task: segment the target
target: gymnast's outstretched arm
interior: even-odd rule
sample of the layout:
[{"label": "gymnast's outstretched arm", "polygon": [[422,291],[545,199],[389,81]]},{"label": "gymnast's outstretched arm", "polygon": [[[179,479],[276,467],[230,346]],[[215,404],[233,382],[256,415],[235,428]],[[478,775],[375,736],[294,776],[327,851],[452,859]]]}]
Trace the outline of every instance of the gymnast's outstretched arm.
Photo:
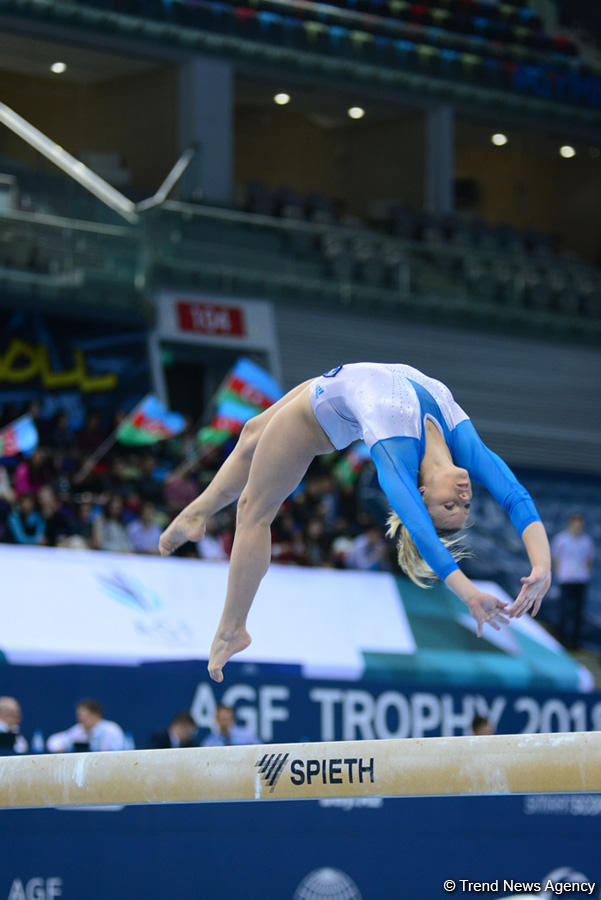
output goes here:
[{"label": "gymnast's outstretched arm", "polygon": [[551,582],[551,553],[545,529],[530,495],[503,460],[485,445],[469,419],[460,423],[452,432],[452,454],[455,463],[466,468],[472,478],[486,487],[508,513],[525,546],[531,566],[531,573],[521,579],[522,587],[518,596],[507,612],[511,617],[519,617],[530,609],[535,617]]},{"label": "gymnast's outstretched arm", "polygon": [[538,613],[543,599],[551,584],[551,560],[549,543],[545,529],[540,521],[532,523],[525,528],[521,536],[527,551],[531,565],[531,571],[529,575],[521,578],[522,587],[520,593],[508,611],[511,616],[520,616],[531,608],[533,617]]},{"label": "gymnast's outstretched arm", "polygon": [[377,442],[371,449],[371,455],[376,467],[379,482],[393,509],[408,529],[421,556],[438,576],[468,607],[478,626],[477,633],[481,637],[483,624],[488,623],[496,630],[509,621],[505,614],[506,602],[491,594],[481,591],[460,570],[452,555],[440,540],[416,484],[416,472],[411,472],[412,464],[407,462],[407,458],[413,451],[412,439],[392,438]]}]

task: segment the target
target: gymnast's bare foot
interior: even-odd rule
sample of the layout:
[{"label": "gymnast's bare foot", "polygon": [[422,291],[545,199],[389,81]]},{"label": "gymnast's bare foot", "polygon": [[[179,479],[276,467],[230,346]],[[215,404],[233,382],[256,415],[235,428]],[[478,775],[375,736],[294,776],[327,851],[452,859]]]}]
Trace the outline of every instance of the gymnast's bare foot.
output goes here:
[{"label": "gymnast's bare foot", "polygon": [[178,548],[188,541],[198,541],[204,536],[206,524],[206,519],[198,514],[184,512],[178,515],[162,533],[159,540],[159,553],[164,557],[172,553]]},{"label": "gymnast's bare foot", "polygon": [[251,638],[246,629],[242,628],[238,630],[229,632],[222,630],[218,631],[213,641],[210,653],[208,669],[210,676],[214,681],[219,682],[223,681],[223,676],[222,669],[231,656],[243,650],[249,646],[251,642]]}]

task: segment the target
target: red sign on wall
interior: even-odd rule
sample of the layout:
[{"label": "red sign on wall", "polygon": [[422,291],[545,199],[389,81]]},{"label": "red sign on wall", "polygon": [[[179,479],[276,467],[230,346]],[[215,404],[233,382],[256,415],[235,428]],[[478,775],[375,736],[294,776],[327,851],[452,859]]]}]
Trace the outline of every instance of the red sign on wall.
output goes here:
[{"label": "red sign on wall", "polygon": [[219,305],[210,303],[178,301],[177,306],[177,315],[179,328],[183,331],[212,335],[242,336],[246,335],[246,326],[243,309],[240,307]]}]

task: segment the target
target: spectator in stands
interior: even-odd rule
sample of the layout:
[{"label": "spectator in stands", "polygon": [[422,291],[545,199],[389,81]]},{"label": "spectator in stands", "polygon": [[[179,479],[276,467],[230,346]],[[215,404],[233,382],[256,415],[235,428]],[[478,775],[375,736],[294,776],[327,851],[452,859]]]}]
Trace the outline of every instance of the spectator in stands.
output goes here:
[{"label": "spectator in stands", "polygon": [[125,737],[122,729],[117,723],[104,719],[101,705],[95,699],[84,699],[79,702],[76,707],[77,724],[65,731],[56,733],[50,736],[47,741],[47,751],[52,752],[69,752],[75,750],[106,751],[127,749]]},{"label": "spectator in stands", "polygon": [[[211,560],[227,560],[227,555],[223,540],[220,534],[217,522],[213,517],[207,520],[205,535],[197,543],[197,548],[200,558]],[[158,551],[158,538],[157,540],[157,553]]]},{"label": "spectator in stands", "polygon": [[319,475],[313,476],[309,475],[306,479],[303,490],[293,496],[295,519],[305,525],[312,519],[324,520],[328,503],[324,501],[322,494],[323,480]]},{"label": "spectator in stands", "polygon": [[20,705],[14,697],[6,696],[0,696],[0,752],[5,751],[23,754],[28,752],[28,743],[20,732],[20,728],[22,719],[22,714]]},{"label": "spectator in stands", "polygon": [[172,720],[167,730],[155,732],[151,735],[149,745],[150,749],[178,748],[195,747],[199,746],[198,741],[196,738],[197,728],[196,722],[188,711],[183,711],[176,714]]},{"label": "spectator in stands", "polygon": [[334,480],[329,474],[323,473],[317,482],[317,489],[319,493],[320,501],[318,506],[318,510],[323,519],[325,530],[330,531],[334,524],[339,513],[339,494],[336,489]]},{"label": "spectator in stands", "polygon": [[93,547],[93,530],[94,510],[91,495],[84,494],[77,505],[75,520],[72,527],[73,534],[82,538],[86,543],[88,547]]},{"label": "spectator in stands", "polygon": [[163,487],[163,493],[168,512],[175,513],[181,508],[181,504],[187,504],[198,495],[198,486],[192,477],[188,476],[182,477],[174,477],[168,478]]},{"label": "spectator in stands", "polygon": [[13,504],[15,500],[15,494],[11,486],[8,472],[4,466],[0,465],[0,541],[9,541],[11,538],[7,528],[7,519],[11,512]]},{"label": "spectator in stands", "polygon": [[495,731],[494,727],[488,718],[477,714],[473,716],[472,725],[472,734],[475,736],[494,735]]},{"label": "spectator in stands", "polygon": [[52,448],[70,454],[74,453],[77,447],[77,443],[74,435],[69,426],[69,419],[67,413],[60,411],[54,418],[48,432],[47,445]]},{"label": "spectator in stands", "polygon": [[359,507],[357,495],[357,485],[341,484],[338,489],[338,516],[335,523],[335,528],[339,534],[347,534],[353,524],[357,522],[359,517]]},{"label": "spectator in stands", "polygon": [[240,745],[260,743],[259,738],[251,730],[235,725],[235,712],[233,707],[223,704],[219,704],[216,709],[215,716],[215,723],[211,733],[203,740],[203,746],[207,747],[212,746]]},{"label": "spectator in stands", "polygon": [[3,501],[8,504],[12,504],[16,497],[15,493],[11,486],[9,476],[6,468],[2,465],[0,465],[0,501]]},{"label": "spectator in stands", "polygon": [[192,418],[189,414],[185,414],[184,418],[186,423],[184,430],[178,435],[171,439],[169,449],[170,453],[174,458],[181,459],[195,459],[198,453],[198,447],[197,430],[194,426],[194,422]]},{"label": "spectator in stands", "polygon": [[157,458],[150,452],[142,457],[139,461],[139,477],[137,485],[138,489],[145,498],[154,502],[160,502],[163,495],[161,468],[158,464]]},{"label": "spectator in stands", "polygon": [[102,424],[102,420],[99,412],[95,411],[91,411],[88,415],[84,426],[77,436],[77,445],[84,458],[90,455],[99,447],[103,440],[107,437],[107,433]]},{"label": "spectator in stands", "polygon": [[96,516],[93,521],[93,546],[97,549],[115,552],[130,552],[132,548],[130,540],[122,520],[123,510],[123,500],[118,494],[112,494],[108,500],[104,512]]},{"label": "spectator in stands", "polygon": [[37,497],[41,515],[45,524],[44,537],[45,535],[45,543],[49,546],[57,546],[61,539],[71,534],[72,530],[70,521],[59,501],[53,488],[48,485],[44,485],[39,489]]},{"label": "spectator in stands", "polygon": [[25,494],[31,494],[35,495],[40,488],[51,481],[54,475],[53,467],[46,454],[42,449],[37,448],[28,460],[22,460],[17,464],[13,480],[13,488],[17,496]]},{"label": "spectator in stands", "polygon": [[591,578],[594,558],[594,545],[592,539],[585,531],[585,520],[582,514],[574,513],[569,518],[565,529],[557,534],[553,539],[551,545],[553,568],[560,586],[560,611],[558,633],[559,640],[572,650],[577,649],[580,645],[581,629],[587,586]]},{"label": "spectator in stands", "polygon": [[42,410],[40,402],[34,399],[27,404],[26,413],[32,418],[39,436],[40,444],[43,448],[46,443],[46,437],[47,421],[42,416]]},{"label": "spectator in stands", "polygon": [[31,494],[24,494],[19,497],[16,505],[9,514],[7,521],[8,532],[13,543],[39,545],[45,542],[45,520],[36,508],[35,499]]},{"label": "spectator in stands", "polygon": [[333,567],[341,569],[353,567],[353,555],[354,539],[344,534],[340,534],[333,542],[331,551]]},{"label": "spectator in stands", "polygon": [[126,530],[132,549],[137,553],[154,554],[158,554],[158,545],[161,529],[156,521],[156,510],[154,505],[151,501],[147,501],[142,504],[139,516],[128,524]]},{"label": "spectator in stands", "polygon": [[291,512],[284,508],[274,521],[272,528],[272,545],[271,552],[273,560],[280,564],[297,564],[303,561],[305,554],[305,545],[301,526],[296,523]]},{"label": "spectator in stands", "polygon": [[388,547],[381,530],[377,524],[371,524],[364,533],[354,539],[349,561],[351,567],[362,570],[375,571],[381,571],[390,569]]},{"label": "spectator in stands", "polygon": [[312,518],[306,524],[304,553],[300,561],[302,564],[310,566],[327,566],[331,565],[331,556],[330,551],[332,542],[330,538],[326,533],[323,521],[319,518]]}]

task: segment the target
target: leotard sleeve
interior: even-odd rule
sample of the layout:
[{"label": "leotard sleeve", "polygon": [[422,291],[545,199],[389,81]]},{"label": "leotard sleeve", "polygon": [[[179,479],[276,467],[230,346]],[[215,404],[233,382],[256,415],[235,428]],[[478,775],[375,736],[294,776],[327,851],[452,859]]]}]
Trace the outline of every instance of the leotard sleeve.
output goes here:
[{"label": "leotard sleeve", "polygon": [[520,537],[526,526],[541,519],[527,490],[520,483],[505,462],[485,445],[470,420],[465,420],[456,426],[451,433],[451,451],[455,464],[467,469],[472,479],[484,486],[507,512]]},{"label": "leotard sleeve", "polygon": [[442,581],[452,572],[459,567],[450,552],[441,542],[417,486],[418,457],[416,440],[408,437],[393,437],[379,441],[371,447],[371,455],[376,467],[379,482],[392,507],[409,531],[420,555]]}]

